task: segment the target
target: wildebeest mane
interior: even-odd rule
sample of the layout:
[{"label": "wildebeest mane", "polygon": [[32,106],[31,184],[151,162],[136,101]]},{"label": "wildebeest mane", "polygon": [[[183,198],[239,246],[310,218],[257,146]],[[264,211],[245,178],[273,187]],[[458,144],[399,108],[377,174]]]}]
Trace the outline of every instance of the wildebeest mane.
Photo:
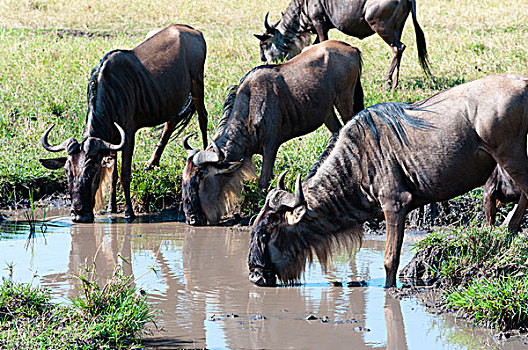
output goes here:
[{"label": "wildebeest mane", "polygon": [[305,180],[305,181],[309,179],[315,175],[318,169],[324,162],[334,148],[335,145],[338,138],[339,134],[337,131],[336,133],[334,133],[327,139],[325,148],[322,154],[321,154],[316,162],[310,170]]},{"label": "wildebeest mane", "polygon": [[[154,83],[150,74],[131,50],[114,50],[107,53],[100,61],[99,65],[93,69],[88,85],[88,108],[90,119],[87,123],[88,127],[84,136],[93,136],[98,137],[106,141],[113,142],[113,138],[118,135],[117,129],[113,126],[113,122],[123,123],[129,116],[135,114],[138,110],[159,111],[163,106],[161,102],[162,94],[159,87]],[[110,61],[110,56],[116,52],[117,56]],[[132,61],[132,64],[123,64],[127,60]],[[100,93],[101,88],[104,93]]]},{"label": "wildebeest mane", "polygon": [[88,81],[87,90],[87,94],[88,108],[94,108],[96,104],[97,95],[98,87],[98,80],[101,69],[104,63],[110,55],[116,52],[123,51],[123,50],[118,49],[107,52],[104,56],[99,62],[99,64],[93,68]]},{"label": "wildebeest mane", "polygon": [[228,91],[227,96],[224,102],[223,109],[223,113],[218,125],[216,129],[216,134],[215,138],[220,135],[223,131],[231,115],[232,110],[233,110],[239,86],[244,82],[246,78],[254,72],[263,68],[271,68],[279,65],[266,64],[255,67],[245,74],[239,81],[239,83],[231,86]]},{"label": "wildebeest mane", "polygon": [[[378,147],[380,150],[378,123],[382,122],[389,127],[400,143],[407,145],[408,141],[405,130],[405,126],[409,126],[421,130],[426,130],[434,127],[429,123],[420,119],[411,117],[406,111],[424,111],[423,104],[411,104],[403,103],[389,102],[387,103],[382,103],[371,106],[358,113],[351,122],[355,122],[358,127],[366,126],[375,139]],[[374,117],[379,118],[377,122]]]}]

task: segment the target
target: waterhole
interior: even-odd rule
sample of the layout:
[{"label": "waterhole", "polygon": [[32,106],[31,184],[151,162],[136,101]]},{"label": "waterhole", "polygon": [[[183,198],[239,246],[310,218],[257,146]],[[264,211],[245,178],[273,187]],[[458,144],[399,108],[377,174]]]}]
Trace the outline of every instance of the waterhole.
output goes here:
[{"label": "waterhole", "polygon": [[[430,313],[417,299],[396,299],[383,288],[385,274],[383,267],[384,236],[365,236],[362,247],[351,254],[336,254],[330,270],[323,273],[317,261],[308,267],[301,284],[293,287],[257,287],[248,282],[247,258],[249,239],[249,229],[211,227],[193,228],[181,223],[156,221],[156,216],[145,217],[142,223],[122,223],[98,222],[94,224],[73,224],[64,213],[48,213],[45,222],[37,221],[34,225],[34,234],[29,237],[30,225],[14,216],[0,226],[0,263],[14,264],[14,281],[30,282],[50,288],[56,302],[66,302],[77,293],[78,281],[70,277],[82,267],[94,262],[101,280],[112,272],[116,264],[121,265],[125,273],[133,276],[136,285],[147,292],[150,300],[161,313],[157,318],[157,327],[144,343],[147,348],[192,348],[225,349],[253,348],[266,349],[291,348],[297,349],[308,348],[328,349],[333,348],[362,349],[378,348],[397,349],[447,349],[526,348],[521,342],[513,341],[497,344],[489,331],[479,329],[451,315]],[[422,236],[408,233],[403,247],[400,268],[412,258],[412,244]],[[1,268],[0,275],[7,278],[9,270]],[[366,285],[355,283],[366,280]]]}]

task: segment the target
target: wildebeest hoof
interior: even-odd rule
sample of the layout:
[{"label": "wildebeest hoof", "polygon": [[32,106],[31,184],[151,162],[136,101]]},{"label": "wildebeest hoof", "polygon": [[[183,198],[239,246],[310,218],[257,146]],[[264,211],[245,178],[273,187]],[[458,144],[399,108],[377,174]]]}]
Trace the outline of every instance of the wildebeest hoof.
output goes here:
[{"label": "wildebeest hoof", "polygon": [[254,269],[254,270],[250,272],[249,277],[250,282],[251,282],[259,286],[261,286],[265,285],[265,282],[263,274],[261,269],[257,268]]},{"label": "wildebeest hoof", "polygon": [[152,170],[157,167],[159,167],[159,160],[153,160],[151,159],[145,163],[144,168],[146,170]]},{"label": "wildebeest hoof", "polygon": [[77,223],[91,223],[94,221],[94,217],[93,213],[89,213],[79,214],[71,213],[71,216],[72,222]]},{"label": "wildebeest hoof", "polygon": [[124,217],[127,222],[130,222],[134,220],[135,218],[136,220],[136,215],[132,212],[126,212],[125,210],[125,214]]}]

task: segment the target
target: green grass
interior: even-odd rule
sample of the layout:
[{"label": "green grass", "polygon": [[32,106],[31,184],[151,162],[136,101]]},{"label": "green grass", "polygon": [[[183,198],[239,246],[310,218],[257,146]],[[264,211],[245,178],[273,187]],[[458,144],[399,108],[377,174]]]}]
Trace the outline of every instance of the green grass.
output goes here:
[{"label": "green grass", "polygon": [[460,311],[471,318],[477,323],[503,329],[509,329],[528,325],[528,242],[526,238],[513,235],[505,229],[497,228],[492,230],[474,225],[467,227],[442,231],[435,231],[416,245],[417,252],[427,250],[431,252],[424,264],[435,279],[439,279],[443,286],[444,301],[447,306]]},{"label": "green grass", "polygon": [[137,291],[129,277],[124,276],[120,269],[116,268],[115,272],[102,287],[97,283],[95,271],[88,269],[76,276],[81,280],[80,295],[72,299],[70,304],[60,305],[51,302],[51,291],[28,283],[15,283],[7,278],[0,287],[0,347],[4,349],[37,348],[56,349],[77,348],[88,349],[133,348],[140,347],[140,339],[146,323],[154,321],[154,314],[151,307],[146,301],[145,293]]},{"label": "green grass", "polygon": [[[105,53],[116,48],[130,49],[140,43],[148,30],[172,23],[187,23],[202,31],[207,42],[208,50],[205,72],[206,105],[210,118],[208,128],[211,136],[221,115],[221,110],[227,89],[259,62],[258,41],[251,34],[263,32],[263,15],[270,10],[270,20],[276,20],[289,1],[197,1],[185,0],[174,2],[155,0],[146,2],[141,0],[125,1],[8,0],[0,3],[0,47],[5,54],[0,56],[0,196],[0,202],[27,196],[28,188],[33,188],[36,198],[44,192],[42,183],[61,182],[63,191],[65,178],[62,171],[49,171],[40,166],[38,159],[52,156],[40,147],[40,137],[50,124],[57,124],[51,136],[52,143],[70,136],[81,137],[84,126],[86,103],[85,93],[88,75]],[[361,41],[332,30],[329,37],[346,41],[362,50],[364,63],[362,82],[365,92],[365,106],[388,101],[416,101],[449,87],[484,76],[499,73],[515,73],[528,75],[528,27],[524,13],[517,10],[525,5],[522,1],[475,0],[447,1],[419,0],[417,4],[418,19],[425,33],[435,81],[428,80],[419,67],[412,21],[408,20],[402,40],[407,46],[402,62],[399,89],[387,92],[382,78],[390,63],[390,49],[376,34]],[[160,129],[143,129],[136,136],[132,193],[138,209],[156,210],[179,197],[181,172],[184,165],[185,156],[180,139],[170,143],[161,159],[161,169],[156,173],[144,171],[143,166],[154,150],[160,133]],[[287,180],[292,182],[298,172],[306,174],[324,147],[329,132],[323,127],[313,133],[285,144],[280,148],[274,173],[289,169]],[[76,29],[94,35],[69,35],[60,29]],[[198,131],[197,122],[194,117],[186,132]],[[246,197],[258,200],[258,195],[252,191]],[[199,147],[200,143],[193,139],[193,146]],[[255,207],[255,201],[245,207]],[[252,183],[248,189],[256,188]]]}]

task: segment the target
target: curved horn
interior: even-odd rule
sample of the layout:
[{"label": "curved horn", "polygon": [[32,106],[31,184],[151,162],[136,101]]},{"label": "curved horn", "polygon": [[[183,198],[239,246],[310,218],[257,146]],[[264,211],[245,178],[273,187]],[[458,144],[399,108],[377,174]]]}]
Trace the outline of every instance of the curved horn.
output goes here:
[{"label": "curved horn", "polygon": [[194,133],[189,134],[184,137],[182,141],[183,145],[185,151],[189,153],[190,152],[195,151],[188,143],[189,138],[193,137],[197,134],[193,132]]},{"label": "curved horn", "polygon": [[213,139],[209,137],[210,142],[214,152],[218,157],[218,162],[222,162],[225,158],[225,156],[224,154],[217,145]]},{"label": "curved horn", "polygon": [[266,31],[272,33],[274,28],[270,26],[268,22],[268,18],[269,12],[267,12],[265,16],[264,23],[264,24]]},{"label": "curved horn", "polygon": [[303,203],[305,203],[305,200],[302,187],[301,178],[301,174],[298,174],[295,185],[295,206],[297,206]]},{"label": "curved horn", "polygon": [[114,124],[117,128],[120,134],[121,140],[119,144],[117,145],[104,141],[103,142],[105,149],[107,149],[113,151],[118,151],[122,149],[125,143],[125,132],[115,121]]},{"label": "curved horn", "polygon": [[55,124],[52,125],[52,126],[48,128],[41,138],[41,143],[44,149],[45,149],[50,152],[58,152],[66,150],[67,146],[70,141],[70,139],[63,141],[60,145],[54,146],[49,144],[48,140],[48,136],[51,130],[54,128]]},{"label": "curved horn", "polygon": [[277,182],[277,187],[275,188],[282,190],[286,190],[285,187],[285,177],[288,172],[288,170],[284,170],[279,176]]}]

